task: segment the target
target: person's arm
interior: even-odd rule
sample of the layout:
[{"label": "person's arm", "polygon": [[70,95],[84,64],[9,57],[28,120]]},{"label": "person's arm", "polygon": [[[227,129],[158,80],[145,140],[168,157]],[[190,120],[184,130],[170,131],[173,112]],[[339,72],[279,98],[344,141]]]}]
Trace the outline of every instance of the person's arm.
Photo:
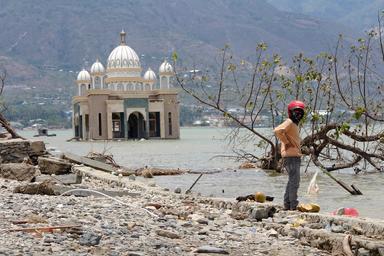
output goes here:
[{"label": "person's arm", "polygon": [[274,129],[275,134],[278,138],[285,146],[285,148],[288,148],[293,146],[293,145],[290,141],[287,135],[287,131],[291,123],[291,122],[287,120],[285,121]]}]

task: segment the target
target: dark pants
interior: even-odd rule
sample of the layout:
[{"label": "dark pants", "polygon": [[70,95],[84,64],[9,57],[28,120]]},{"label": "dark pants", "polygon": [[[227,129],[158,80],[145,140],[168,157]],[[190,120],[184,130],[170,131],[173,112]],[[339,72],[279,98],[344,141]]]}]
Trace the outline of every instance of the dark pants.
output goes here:
[{"label": "dark pants", "polygon": [[286,190],[284,196],[284,208],[288,210],[296,210],[297,204],[298,206],[298,198],[297,194],[299,186],[300,180],[300,165],[301,161],[300,157],[286,157],[283,159],[284,167],[288,173],[288,182],[286,188]]}]

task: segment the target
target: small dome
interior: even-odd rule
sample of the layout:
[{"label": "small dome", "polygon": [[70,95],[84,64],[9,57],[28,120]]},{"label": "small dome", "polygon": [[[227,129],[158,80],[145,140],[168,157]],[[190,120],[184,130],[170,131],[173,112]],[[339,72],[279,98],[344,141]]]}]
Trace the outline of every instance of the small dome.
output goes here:
[{"label": "small dome", "polygon": [[89,72],[84,69],[81,71],[80,71],[77,77],[77,80],[80,81],[90,81],[91,79]]},{"label": "small dome", "polygon": [[173,68],[172,68],[171,64],[169,64],[167,60],[163,60],[165,61],[160,65],[159,72],[160,73],[168,73],[173,72]]},{"label": "small dome", "polygon": [[120,33],[121,39],[120,45],[115,48],[110,54],[108,58],[107,64],[107,68],[110,69],[131,68],[139,68],[141,67],[139,58],[135,51],[133,49],[126,45],[125,41],[125,37],[126,33],[123,31]]},{"label": "small dome", "polygon": [[101,64],[98,59],[96,61],[91,67],[90,73],[93,74],[100,73],[104,73],[105,70],[103,64],[102,66],[102,62]]},{"label": "small dome", "polygon": [[145,72],[144,77],[145,80],[151,80],[153,81],[157,79],[156,76],[155,72],[150,68],[147,68],[149,69]]}]

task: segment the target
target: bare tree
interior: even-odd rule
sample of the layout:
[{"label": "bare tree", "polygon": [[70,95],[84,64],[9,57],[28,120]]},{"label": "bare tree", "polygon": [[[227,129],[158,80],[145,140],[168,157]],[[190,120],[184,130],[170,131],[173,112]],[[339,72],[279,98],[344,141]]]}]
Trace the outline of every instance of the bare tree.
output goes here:
[{"label": "bare tree", "polygon": [[[307,58],[302,54],[298,54],[289,65],[284,63],[278,55],[267,56],[267,45],[262,43],[257,46],[255,58],[246,60],[238,60],[233,57],[228,46],[222,49],[219,56],[219,70],[216,75],[207,70],[198,76],[193,75],[190,77],[183,75],[185,70],[178,66],[177,53],[173,55],[177,83],[184,91],[202,104],[221,113],[224,119],[234,126],[228,138],[237,146],[234,150],[238,159],[245,159],[259,163],[261,168],[280,170],[280,154],[277,143],[271,129],[268,131],[258,128],[263,117],[268,116],[270,128],[274,128],[275,124],[286,117],[285,107],[290,100],[301,99],[307,103],[306,116],[301,125],[305,135],[302,144],[302,152],[310,157],[314,164],[329,171],[352,167],[368,169],[368,165],[380,171],[384,160],[383,94],[384,70],[380,68],[376,69],[378,59],[373,58],[379,49],[382,54],[381,34],[370,32],[365,39],[359,39],[357,46],[349,48],[342,46],[342,37],[338,42],[333,54],[322,53],[314,58]],[[260,156],[253,154],[254,150],[245,145],[250,142],[264,149],[264,154]],[[241,111],[230,111],[232,106],[239,107]],[[373,41],[378,42],[380,47],[373,48]]]},{"label": "bare tree", "polygon": [[[12,127],[6,118],[3,113],[5,112],[7,108],[6,108],[4,104],[1,104],[0,107],[0,123],[3,128],[10,134],[11,134],[12,138],[21,138],[23,139]],[[7,78],[7,73],[5,68],[0,68],[0,98],[2,95],[4,90],[6,78]]]}]

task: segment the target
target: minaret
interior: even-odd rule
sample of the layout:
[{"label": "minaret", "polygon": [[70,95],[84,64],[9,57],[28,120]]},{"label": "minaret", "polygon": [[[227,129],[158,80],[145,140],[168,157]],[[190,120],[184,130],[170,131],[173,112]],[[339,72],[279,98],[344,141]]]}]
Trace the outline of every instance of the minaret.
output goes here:
[{"label": "minaret", "polygon": [[166,58],[163,63],[161,65],[159,69],[160,85],[160,89],[169,89],[170,87],[170,80],[174,75],[173,69],[171,65],[168,62]]},{"label": "minaret", "polygon": [[90,70],[92,81],[92,89],[103,89],[104,79],[105,71],[104,67],[101,62],[100,64],[98,57],[96,61],[91,67],[91,70]]},{"label": "minaret", "polygon": [[77,81],[76,82],[78,86],[78,94],[79,96],[83,96],[85,95],[87,90],[90,89],[91,77],[89,73],[89,72],[84,69],[81,71],[80,71],[77,77]]}]

